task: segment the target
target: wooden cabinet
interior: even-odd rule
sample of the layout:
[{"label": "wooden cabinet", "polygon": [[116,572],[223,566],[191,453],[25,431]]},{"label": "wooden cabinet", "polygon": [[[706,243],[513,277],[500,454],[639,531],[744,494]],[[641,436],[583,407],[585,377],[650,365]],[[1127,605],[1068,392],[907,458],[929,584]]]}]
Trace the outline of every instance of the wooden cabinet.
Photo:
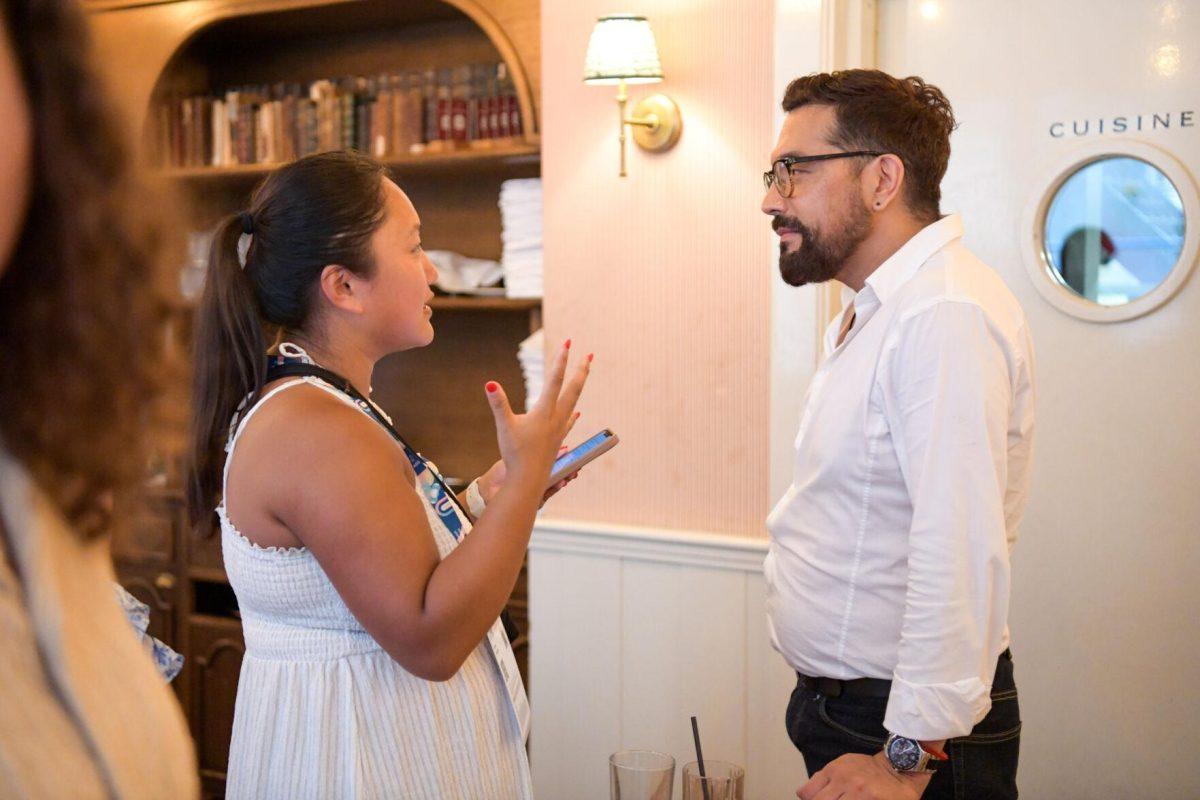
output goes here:
[{"label": "wooden cabinet", "polygon": [[195,739],[204,795],[208,797],[221,797],[228,760],[238,677],[245,649],[240,624],[236,619],[198,615],[192,615],[188,622],[189,662],[182,677],[187,683],[189,700],[187,710],[192,732]]},{"label": "wooden cabinet", "polygon": [[[505,179],[540,176],[539,136],[540,40],[538,0],[181,0],[152,3],[133,0],[89,0],[99,65],[111,74],[113,93],[149,149],[156,100],[168,94],[206,93],[229,86],[295,81],[425,67],[439,68],[479,62],[505,63],[514,83],[524,123],[523,137],[486,146],[436,150],[394,158],[388,165],[421,214],[425,248],[453,250],[468,256],[497,259],[501,256],[500,186]],[[222,797],[238,678],[244,646],[237,606],[223,569],[219,537],[197,538],[185,526],[182,492],[176,487],[156,491],[128,534],[113,544],[121,583],[151,608],[151,633],[186,656],[184,670],[174,683],[195,738],[205,797]],[[515,408],[525,404],[524,386],[516,356],[518,343],[542,325],[540,301],[452,297],[433,301],[436,338],[429,348],[389,356],[374,375],[375,396],[406,436],[449,477],[470,480],[498,458],[492,417],[481,387],[489,379],[502,381]],[[245,208],[250,191],[271,166],[244,165],[161,170],[156,173],[180,198],[193,230],[205,229],[222,216]],[[523,570],[509,608],[524,633],[514,645],[522,672],[526,671],[529,639],[525,574]],[[185,312],[178,328],[190,329]]]}]

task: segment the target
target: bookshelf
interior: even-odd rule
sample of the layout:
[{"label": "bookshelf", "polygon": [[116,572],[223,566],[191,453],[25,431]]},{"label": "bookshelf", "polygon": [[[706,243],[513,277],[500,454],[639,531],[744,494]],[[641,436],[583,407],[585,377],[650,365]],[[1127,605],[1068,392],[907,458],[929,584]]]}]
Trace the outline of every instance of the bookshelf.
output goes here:
[{"label": "bookshelf", "polygon": [[[538,0],[178,0],[146,4],[145,0],[85,0],[102,68],[112,75],[111,88],[132,129],[140,133],[146,167],[176,195],[190,230],[206,230],[219,218],[244,208],[253,187],[274,164],[163,166],[158,156],[156,110],[166,98],[217,93],[231,87],[455,67],[470,64],[505,64],[524,124],[520,136],[425,147],[423,152],[383,159],[420,213],[425,246],[498,261],[501,255],[500,186],[505,179],[540,176],[539,94],[540,40]],[[201,538],[186,529],[180,485],[157,488],[129,538],[113,544],[121,582],[152,607],[156,634],[186,656],[185,670],[174,684],[196,740],[204,797],[221,797],[243,644],[237,608],[223,569],[218,538]],[[498,458],[492,419],[482,388],[486,380],[501,380],[515,406],[524,403],[524,384],[516,356],[518,343],[541,326],[541,300],[441,295],[432,301],[436,337],[431,346],[385,358],[374,374],[374,395],[409,439],[450,477],[470,480]],[[521,627],[528,629],[524,573],[509,606]],[[528,639],[517,641],[518,661],[525,672]]]}]

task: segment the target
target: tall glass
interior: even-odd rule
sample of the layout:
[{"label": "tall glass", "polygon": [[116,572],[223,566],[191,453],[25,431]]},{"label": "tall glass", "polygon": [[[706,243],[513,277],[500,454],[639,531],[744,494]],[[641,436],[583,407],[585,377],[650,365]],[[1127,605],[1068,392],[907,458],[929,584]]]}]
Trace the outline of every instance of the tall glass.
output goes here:
[{"label": "tall glass", "polygon": [[744,800],[744,769],[740,766],[727,762],[706,760],[705,759],[705,777],[701,778],[698,762],[691,762],[685,765],[682,776],[683,788],[683,800]]},{"label": "tall glass", "polygon": [[675,761],[673,757],[659,752],[644,750],[619,751],[610,756],[610,780],[611,800],[671,800],[672,796]]}]

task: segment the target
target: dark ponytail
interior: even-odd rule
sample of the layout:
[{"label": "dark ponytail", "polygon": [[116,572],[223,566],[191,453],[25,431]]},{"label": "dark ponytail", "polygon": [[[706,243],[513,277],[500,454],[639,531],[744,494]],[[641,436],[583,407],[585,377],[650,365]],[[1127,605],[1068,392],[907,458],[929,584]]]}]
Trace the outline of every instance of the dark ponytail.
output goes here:
[{"label": "dark ponytail", "polygon": [[[272,172],[254,193],[249,210],[225,218],[214,233],[205,288],[195,321],[192,444],[192,461],[188,495],[189,521],[206,532],[212,529],[213,511],[220,498],[225,442],[231,417],[243,399],[256,400],[265,381],[267,348],[278,331],[302,332],[312,338],[317,315],[318,280],[325,267],[335,263],[367,277],[373,272],[371,238],[384,219],[383,168],[373,160],[352,152],[332,152],[306,157]],[[239,242],[244,234],[250,237],[244,263],[239,255]]]}]

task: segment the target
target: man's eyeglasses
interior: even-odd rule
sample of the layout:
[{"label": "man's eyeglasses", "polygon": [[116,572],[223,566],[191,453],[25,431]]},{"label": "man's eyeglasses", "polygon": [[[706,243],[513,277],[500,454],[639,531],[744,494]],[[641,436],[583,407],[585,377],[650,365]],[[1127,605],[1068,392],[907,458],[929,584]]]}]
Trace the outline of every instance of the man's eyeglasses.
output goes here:
[{"label": "man's eyeglasses", "polygon": [[771,170],[763,173],[764,186],[768,191],[774,185],[782,197],[787,198],[791,197],[794,191],[794,186],[792,169],[795,165],[837,159],[855,157],[877,157],[884,153],[873,151],[853,151],[811,156],[789,156],[781,158],[773,162]]}]

